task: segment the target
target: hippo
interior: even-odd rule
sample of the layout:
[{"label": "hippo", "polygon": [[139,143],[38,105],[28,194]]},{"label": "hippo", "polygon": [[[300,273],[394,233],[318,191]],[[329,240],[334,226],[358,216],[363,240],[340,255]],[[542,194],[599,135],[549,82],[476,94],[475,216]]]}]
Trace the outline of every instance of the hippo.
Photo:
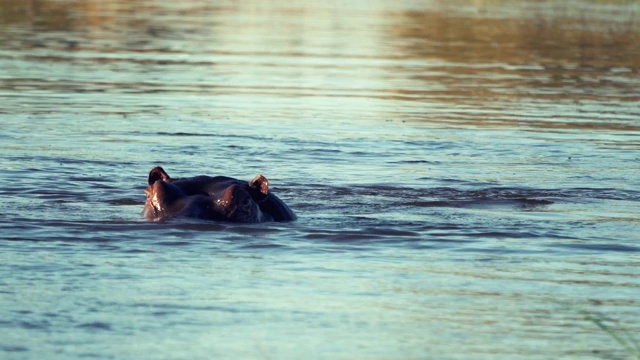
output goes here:
[{"label": "hippo", "polygon": [[252,181],[248,182],[224,176],[199,176],[188,178],[171,178],[162,167],[157,166],[151,170],[148,177],[148,187],[144,190],[147,197],[142,215],[149,220],[159,221],[174,217],[188,217],[216,221],[222,221],[244,223],[252,223],[276,221],[294,221],[297,217],[287,205],[269,190],[268,179],[262,175],[257,175]]}]

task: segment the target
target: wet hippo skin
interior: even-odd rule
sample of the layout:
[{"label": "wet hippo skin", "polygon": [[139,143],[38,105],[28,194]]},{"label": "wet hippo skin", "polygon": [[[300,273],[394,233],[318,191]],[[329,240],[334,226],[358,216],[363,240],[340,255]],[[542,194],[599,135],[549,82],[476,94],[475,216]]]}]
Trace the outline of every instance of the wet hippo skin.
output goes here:
[{"label": "wet hippo skin", "polygon": [[171,178],[162,167],[155,167],[150,172],[148,178],[148,186],[145,190],[147,198],[142,215],[149,220],[158,221],[173,217],[188,217],[216,221],[225,221],[247,223],[274,221],[291,221],[297,218],[291,209],[275,195],[269,191],[268,181],[263,175],[259,175],[249,182],[223,176],[198,176],[190,178],[176,179]]}]

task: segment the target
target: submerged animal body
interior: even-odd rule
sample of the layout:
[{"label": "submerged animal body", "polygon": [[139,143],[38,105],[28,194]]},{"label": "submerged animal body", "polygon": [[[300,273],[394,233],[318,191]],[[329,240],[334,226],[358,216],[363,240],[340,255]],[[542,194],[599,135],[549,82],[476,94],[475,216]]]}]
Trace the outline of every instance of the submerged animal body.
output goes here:
[{"label": "submerged animal body", "polygon": [[142,215],[149,220],[158,221],[173,217],[189,217],[207,220],[249,223],[276,221],[291,221],[296,219],[295,213],[275,195],[269,191],[268,181],[263,175],[259,175],[249,182],[223,176],[199,176],[181,179],[173,179],[166,173],[162,167],[155,167],[149,173],[148,182],[149,186],[145,190],[147,198]]}]

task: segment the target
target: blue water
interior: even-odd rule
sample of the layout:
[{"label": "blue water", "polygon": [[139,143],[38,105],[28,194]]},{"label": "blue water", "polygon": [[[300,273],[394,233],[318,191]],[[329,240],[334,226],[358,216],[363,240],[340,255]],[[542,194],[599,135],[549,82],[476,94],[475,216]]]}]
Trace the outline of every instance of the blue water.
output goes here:
[{"label": "blue water", "polygon": [[[398,2],[311,3],[307,2],[123,1],[51,1],[9,2],[0,9],[0,359],[107,359],[316,358],[320,359],[481,358],[633,358],[633,341],[640,342],[640,76],[640,7],[634,3],[610,1]],[[243,225],[183,219],[151,224],[141,217],[147,173],[159,164],[172,176],[223,175],[249,180],[260,172],[268,178],[273,191],[298,214],[296,222]],[[610,334],[628,337],[631,351]],[[593,319],[604,320],[605,331]]]}]

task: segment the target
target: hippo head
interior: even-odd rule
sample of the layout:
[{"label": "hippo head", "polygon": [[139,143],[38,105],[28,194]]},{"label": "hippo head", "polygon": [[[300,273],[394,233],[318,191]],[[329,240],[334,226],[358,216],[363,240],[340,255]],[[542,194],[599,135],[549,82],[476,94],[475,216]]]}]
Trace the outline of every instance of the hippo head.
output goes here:
[{"label": "hippo head", "polygon": [[173,179],[160,167],[154,167],[148,175],[148,187],[144,190],[147,197],[143,213],[144,218],[156,221],[178,216],[182,216],[210,220],[241,222],[281,221],[292,220],[296,217],[291,210],[274,195],[270,193],[268,180],[262,175],[258,175],[250,182],[244,181],[222,176],[211,177],[207,176],[200,176],[182,179]]}]

